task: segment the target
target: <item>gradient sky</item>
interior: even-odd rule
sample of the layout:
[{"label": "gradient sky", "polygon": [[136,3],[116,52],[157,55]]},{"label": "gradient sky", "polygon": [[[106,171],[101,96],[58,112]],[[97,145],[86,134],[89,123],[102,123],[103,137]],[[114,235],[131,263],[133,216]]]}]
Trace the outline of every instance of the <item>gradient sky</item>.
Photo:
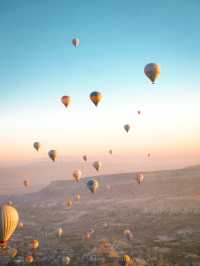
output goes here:
[{"label": "gradient sky", "polygon": [[[117,154],[127,156],[142,156],[148,152],[161,156],[189,157],[196,158],[200,155],[200,39],[200,0],[168,0],[164,1],[134,0],[89,0],[60,0],[56,1],[50,0],[21,0],[17,1],[7,0],[0,0],[0,130],[1,160],[15,160],[34,159],[37,155],[33,150],[32,145],[33,141],[38,140],[42,143],[41,157],[46,156],[47,149],[56,148],[61,156],[79,156],[83,153],[101,155],[111,147]],[[161,65],[161,76],[158,80],[156,85],[152,86],[143,73],[144,66],[150,62],[155,62]],[[99,107],[95,108],[88,98],[90,91],[99,90],[105,96]],[[60,102],[61,95],[70,95],[74,102],[67,111]],[[76,49],[70,44],[73,37],[80,38],[81,45]],[[132,126],[130,133],[126,134],[122,127],[127,122]],[[141,116],[136,115],[139,108],[142,112]]]}]

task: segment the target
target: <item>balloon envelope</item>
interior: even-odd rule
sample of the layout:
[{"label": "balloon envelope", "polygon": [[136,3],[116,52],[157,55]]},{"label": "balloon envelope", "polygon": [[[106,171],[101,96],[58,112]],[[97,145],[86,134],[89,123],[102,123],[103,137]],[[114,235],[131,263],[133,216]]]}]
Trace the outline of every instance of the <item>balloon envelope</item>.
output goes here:
[{"label": "balloon envelope", "polygon": [[82,174],[81,170],[78,169],[73,172],[73,176],[76,182],[79,182],[81,178]]},{"label": "balloon envelope", "polygon": [[62,228],[58,228],[57,231],[58,238],[59,236],[60,238],[63,234],[63,229]]},{"label": "balloon envelope", "polygon": [[70,96],[62,96],[61,101],[64,105],[66,107],[70,106],[68,105],[71,104],[72,101]]},{"label": "balloon envelope", "polygon": [[125,131],[128,133],[130,129],[131,128],[129,124],[125,124],[124,127]]},{"label": "balloon envelope", "polygon": [[101,93],[96,91],[95,91],[91,93],[90,96],[91,101],[93,102],[95,106],[98,106],[99,102],[101,101],[103,97]]},{"label": "balloon envelope", "polygon": [[144,181],[144,177],[143,174],[139,173],[141,174],[138,174],[136,175],[136,179],[139,185],[140,184]]},{"label": "balloon envelope", "polygon": [[83,155],[83,157],[82,157],[84,161],[87,161],[87,155]]},{"label": "balloon envelope", "polygon": [[91,179],[87,182],[87,186],[89,190],[93,193],[95,193],[99,186],[99,185],[98,181],[94,179]]},{"label": "balloon envelope", "polygon": [[26,187],[26,188],[30,186],[30,184],[29,180],[24,180],[23,185],[24,183],[24,187]]},{"label": "balloon envelope", "polygon": [[68,265],[70,262],[70,257],[66,256],[64,258],[63,256],[62,262],[63,260],[63,264]]},{"label": "balloon envelope", "polygon": [[150,63],[146,65],[144,69],[144,72],[146,76],[150,79],[153,84],[154,84],[156,79],[160,74],[160,66],[158,64],[152,63]]},{"label": "balloon envelope", "polygon": [[55,161],[57,157],[57,153],[56,150],[50,150],[48,153],[49,158],[54,162]]},{"label": "balloon envelope", "polygon": [[131,258],[127,255],[124,255],[120,258],[119,263],[120,265],[123,266],[129,266],[131,262]]},{"label": "balloon envelope", "polygon": [[29,264],[31,264],[34,260],[32,256],[30,255],[31,256],[26,256],[25,261]]},{"label": "balloon envelope", "polygon": [[96,161],[93,163],[93,167],[98,171],[102,168],[102,163],[100,161]]},{"label": "balloon envelope", "polygon": [[11,237],[15,231],[17,226],[19,222],[19,216],[17,210],[13,207],[8,205],[4,205],[0,207],[0,244],[4,245]]},{"label": "balloon envelope", "polygon": [[36,151],[40,151],[39,150],[41,146],[39,142],[35,142],[33,143],[33,147],[34,147]]},{"label": "balloon envelope", "polygon": [[70,208],[71,208],[73,204],[72,200],[68,199],[70,200],[67,200],[67,207]]},{"label": "balloon envelope", "polygon": [[77,38],[73,38],[72,40],[72,44],[73,44],[75,48],[79,46],[80,44],[80,40]]},{"label": "balloon envelope", "polygon": [[32,240],[32,244],[31,242],[32,246],[32,249],[37,249],[39,246],[39,240]]}]

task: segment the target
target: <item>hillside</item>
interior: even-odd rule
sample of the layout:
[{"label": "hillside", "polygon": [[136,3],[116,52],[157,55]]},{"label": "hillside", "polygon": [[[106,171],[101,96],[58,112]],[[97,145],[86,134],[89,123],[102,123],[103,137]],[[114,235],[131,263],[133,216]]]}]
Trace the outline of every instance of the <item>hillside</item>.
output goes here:
[{"label": "hillside", "polygon": [[[54,181],[49,185],[38,192],[11,197],[1,198],[1,202],[11,200],[19,211],[21,219],[25,225],[23,231],[18,231],[15,237],[11,242],[12,246],[18,245],[24,255],[27,251],[27,243],[32,237],[41,240],[41,250],[36,257],[38,262],[45,260],[48,265],[63,265],[58,262],[64,254],[70,255],[72,259],[72,265],[102,265],[102,260],[109,261],[105,254],[99,254],[99,246],[102,240],[109,242],[109,248],[116,257],[111,259],[114,265],[118,265],[116,259],[125,252],[132,256],[141,258],[148,261],[160,257],[176,261],[177,265],[186,266],[192,261],[197,266],[200,261],[200,232],[199,228],[200,214],[200,166],[196,166],[178,170],[148,172],[144,173],[144,183],[138,185],[135,180],[136,175],[132,173],[102,176],[97,177],[100,184],[99,190],[94,194],[90,193],[86,186],[87,179],[82,179],[80,183],[75,183],[71,180]],[[133,234],[133,240],[127,240],[122,233],[126,229],[130,229]],[[55,232],[58,227],[63,227],[64,234],[61,239],[57,239]],[[84,235],[91,229],[95,231],[89,241],[84,240]],[[73,205],[71,209],[67,208],[65,201],[69,198],[73,199]],[[81,196],[80,202],[74,202],[74,196],[79,192]],[[55,264],[49,264],[55,260]],[[107,185],[112,187],[108,190]]]}]

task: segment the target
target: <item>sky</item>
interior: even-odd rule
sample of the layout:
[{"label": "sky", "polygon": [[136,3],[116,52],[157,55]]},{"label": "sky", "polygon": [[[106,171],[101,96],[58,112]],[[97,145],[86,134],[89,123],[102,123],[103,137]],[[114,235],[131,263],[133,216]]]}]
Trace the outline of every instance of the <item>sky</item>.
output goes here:
[{"label": "sky", "polygon": [[[0,144],[1,148],[0,162],[34,160],[47,157],[48,150],[56,149],[60,157],[79,157],[85,153],[95,157],[102,156],[111,148],[119,158],[141,158],[149,152],[162,160],[172,158],[179,160],[184,158],[184,164],[193,162],[197,164],[200,153],[200,103],[200,71],[200,2],[196,0],[185,1],[181,0],[154,1],[144,0],[100,0],[79,0],[75,1],[65,0],[25,1],[0,0]],[[162,74],[153,86],[144,74],[144,66],[151,62],[159,63]],[[104,98],[97,108],[89,101],[89,94],[96,90],[102,92]],[[71,95],[73,103],[67,110],[61,103],[60,98],[64,95]],[[40,141],[42,146],[39,156],[32,148],[33,141]],[[72,38],[80,38],[80,47],[74,48],[71,43]],[[132,126],[128,135],[122,128],[127,122]],[[137,110],[141,110],[141,115],[137,116]]]}]

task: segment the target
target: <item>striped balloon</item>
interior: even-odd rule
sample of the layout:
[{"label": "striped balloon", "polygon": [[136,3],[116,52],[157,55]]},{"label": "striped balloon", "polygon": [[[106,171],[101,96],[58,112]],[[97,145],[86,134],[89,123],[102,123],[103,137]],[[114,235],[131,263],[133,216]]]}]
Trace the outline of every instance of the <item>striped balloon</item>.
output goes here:
[{"label": "striped balloon", "polygon": [[9,205],[4,205],[0,207],[0,243],[1,245],[5,245],[11,237],[15,231],[16,228],[19,222],[19,216],[17,210],[13,207]]}]

